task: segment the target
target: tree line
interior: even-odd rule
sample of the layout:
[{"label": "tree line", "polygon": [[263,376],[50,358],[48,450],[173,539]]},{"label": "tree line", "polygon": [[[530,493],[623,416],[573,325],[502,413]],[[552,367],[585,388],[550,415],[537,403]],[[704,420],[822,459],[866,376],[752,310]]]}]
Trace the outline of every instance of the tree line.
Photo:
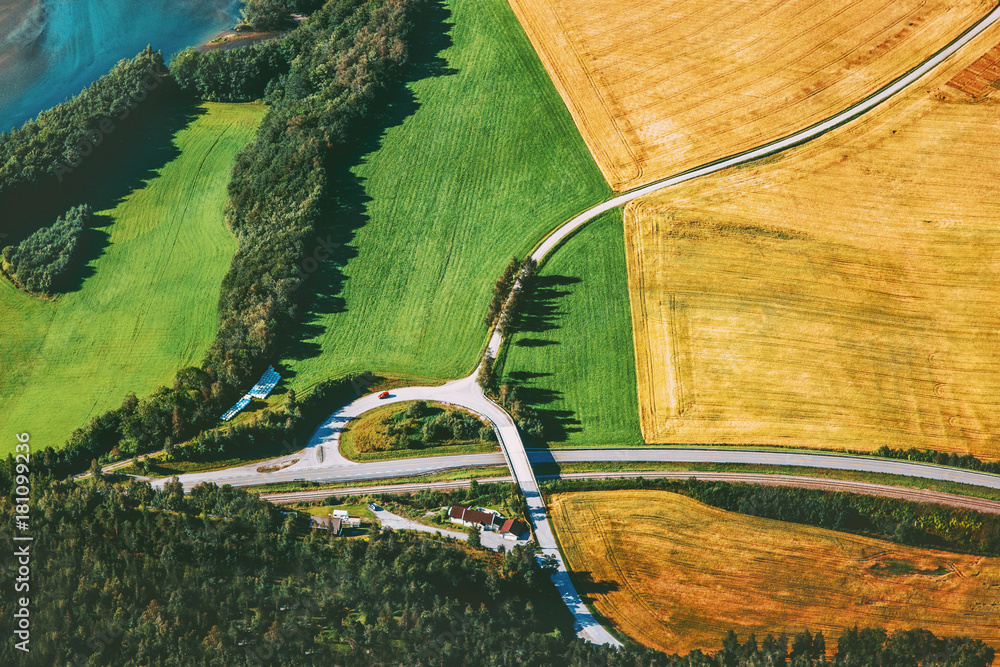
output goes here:
[{"label": "tree line", "polygon": [[6,246],[2,252],[2,269],[15,283],[34,294],[50,295],[60,290],[74,261],[81,234],[89,225],[92,215],[89,205],[83,204],[71,208],[50,226],[41,228],[15,246]]},{"label": "tree line", "polygon": [[[73,432],[64,448],[46,447],[35,454],[33,469],[59,477],[85,471],[94,460],[106,462],[162,449],[174,460],[214,460],[237,456],[244,452],[266,450],[276,456],[302,449],[315,426],[329,413],[330,406],[348,402],[372,382],[370,373],[352,374],[322,382],[303,400],[287,400],[283,409],[263,412],[253,420],[239,425],[210,429],[219,423],[219,416],[228,405],[220,383],[214,376],[196,366],[180,370],[172,388],[160,387],[149,396],[139,399],[133,393],[127,396],[120,407],[97,416]],[[14,467],[13,454],[0,460],[0,482],[7,483]]]},{"label": "tree line", "polygon": [[265,98],[268,84],[276,77],[288,72],[290,51],[287,44],[277,38],[227,50],[217,49],[204,53],[192,46],[175,55],[170,63],[170,73],[180,89],[209,101],[244,102]]},{"label": "tree line", "polygon": [[40,113],[20,127],[0,134],[0,154],[4,158],[0,166],[0,193],[7,193],[16,188],[48,182],[69,172],[89,153],[101,150],[102,137],[114,126],[128,119],[140,101],[159,85],[159,78],[166,73],[161,53],[148,47],[133,58],[120,61],[106,74],[68,101]]},{"label": "tree line", "polygon": [[631,479],[557,480],[541,483],[547,493],[591,490],[654,489],[682,494],[709,505],[733,512],[858,534],[912,546],[942,549],[964,553],[1000,556],[1000,516],[947,506],[874,496],[799,488],[709,481],[630,478]]},{"label": "tree line", "polygon": [[250,30],[265,31],[281,29],[290,26],[292,13],[307,13],[313,11],[323,4],[322,0],[246,0],[241,10],[242,19],[235,29],[240,30]]},{"label": "tree line", "polygon": [[851,452],[862,455],[872,455],[883,458],[912,461],[954,467],[995,474],[1000,474],[1000,462],[985,462],[970,454],[960,454],[953,452],[942,452],[929,449],[921,450],[915,448],[897,449],[883,445],[873,452]]},{"label": "tree line", "polygon": [[509,414],[522,433],[528,437],[540,442],[545,440],[545,428],[538,410],[532,405],[521,398],[522,390],[514,383],[509,381],[501,383],[497,369],[497,364],[492,354],[487,352],[484,356],[480,366],[477,381],[487,395],[497,401]]},{"label": "tree line", "polygon": [[[460,543],[375,528],[362,539],[342,539],[310,527],[299,513],[282,511],[244,490],[200,484],[187,496],[175,482],[155,491],[139,480],[116,486],[99,480],[84,484],[64,483],[43,475],[32,478],[32,532],[44,537],[44,557],[31,560],[31,653],[15,652],[10,634],[0,645],[0,664],[53,665],[304,665],[525,666],[719,667],[827,664],[822,634],[798,633],[789,641],[785,636],[739,639],[730,632],[719,651],[669,655],[627,641],[622,649],[592,645],[575,637],[570,616],[532,549],[519,545],[504,554],[473,550]],[[976,639],[937,637],[923,630],[896,631],[852,628],[841,634],[831,663],[837,667],[915,667],[919,665],[985,667],[993,662],[993,650]],[[0,615],[12,619],[16,596],[0,596]],[[13,554],[12,533],[0,531],[0,548]],[[0,495],[0,512],[13,513],[11,494]]]},{"label": "tree line", "polygon": [[322,243],[335,246],[336,240],[321,240],[318,233],[327,218],[338,214],[329,170],[370,127],[374,109],[390,83],[398,79],[408,61],[407,43],[424,0],[331,0],[282,40],[284,49],[294,55],[288,72],[268,82],[271,107],[260,126],[255,140],[237,155],[226,208],[226,221],[240,244],[224,279],[219,304],[219,329],[206,361],[226,384],[244,385],[280,347],[303,307],[306,292],[300,289],[308,274],[303,269]]}]

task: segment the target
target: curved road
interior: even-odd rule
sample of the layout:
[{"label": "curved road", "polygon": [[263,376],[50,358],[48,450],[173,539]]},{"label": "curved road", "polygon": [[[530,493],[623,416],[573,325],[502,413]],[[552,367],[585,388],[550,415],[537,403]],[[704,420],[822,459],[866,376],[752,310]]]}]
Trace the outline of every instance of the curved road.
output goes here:
[{"label": "curved road", "polygon": [[[514,423],[504,410],[484,396],[476,381],[479,368],[470,376],[438,387],[414,387],[396,390],[388,401],[380,401],[373,395],[364,397],[337,411],[315,434],[301,455],[282,458],[270,463],[284,468],[273,473],[257,473],[258,464],[228,471],[182,476],[186,484],[207,481],[223,483],[259,484],[287,479],[316,479],[337,472],[372,470],[376,464],[353,465],[340,457],[337,445],[343,424],[377,405],[404,400],[431,400],[454,404],[481,414],[493,423],[508,466],[527,500],[530,517],[541,552],[556,559],[559,569],[552,579],[574,615],[579,635],[595,643],[620,644],[586,609],[570,581],[546,516],[545,509],[529,459]],[[564,239],[599,214],[638,198],[687,181],[780,152],[815,138],[863,114],[908,87],[1000,19],[1000,10],[998,6],[925,62],[859,102],[817,124],[759,147],[659,181],[616,197],[585,211],[553,231],[530,256],[540,263]],[[894,474],[911,474],[919,468],[907,467],[907,462],[881,461],[866,468],[840,467],[852,464],[835,462],[834,457],[806,454],[745,452],[752,460],[726,460],[730,462],[764,463],[766,456],[776,457],[780,465],[807,465],[793,461],[819,456],[823,461],[812,466],[884,471]],[[584,460],[689,460],[685,459],[650,459],[644,450],[629,450],[623,459],[576,459]],[[501,331],[493,331],[486,351],[495,356],[503,341]],[[698,450],[663,450],[676,456],[709,457],[708,453]],[[959,477],[972,478],[976,473],[940,469]],[[921,467],[915,476],[928,477],[933,473]],[[447,463],[440,458],[430,464],[432,470]],[[236,481],[224,481],[227,473],[236,474]],[[397,460],[391,465],[401,468],[407,465]]]}]

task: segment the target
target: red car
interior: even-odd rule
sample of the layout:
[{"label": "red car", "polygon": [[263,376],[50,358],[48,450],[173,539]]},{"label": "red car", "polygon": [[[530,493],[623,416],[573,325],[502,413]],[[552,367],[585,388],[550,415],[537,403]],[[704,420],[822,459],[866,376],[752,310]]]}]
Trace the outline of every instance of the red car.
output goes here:
[{"label": "red car", "polygon": [[387,391],[383,391],[383,392],[379,394],[378,398],[381,399],[385,399],[390,397],[390,393]]}]

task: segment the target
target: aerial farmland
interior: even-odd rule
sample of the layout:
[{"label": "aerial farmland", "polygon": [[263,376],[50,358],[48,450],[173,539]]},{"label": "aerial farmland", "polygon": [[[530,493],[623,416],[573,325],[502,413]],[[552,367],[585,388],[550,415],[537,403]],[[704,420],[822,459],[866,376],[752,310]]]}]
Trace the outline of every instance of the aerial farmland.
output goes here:
[{"label": "aerial farmland", "polygon": [[751,3],[724,3],[696,0],[673,3],[651,3],[638,0],[534,1],[513,0],[513,6],[578,125],[598,165],[614,189],[626,190],[752,147],[810,125],[869,94],[929,56],[992,7],[988,0],[918,2],[777,0]]},{"label": "aerial farmland", "polygon": [[882,446],[927,448],[998,459],[995,434],[1000,428],[993,407],[1000,396],[1000,377],[995,359],[998,321],[992,298],[1000,282],[998,208],[994,193],[1000,144],[993,122],[1000,101],[968,83],[997,37],[995,32],[971,44],[922,86],[858,123],[851,124],[804,148],[631,204],[625,217],[642,427],[648,442],[762,443],[870,451]]},{"label": "aerial farmland", "polygon": [[967,634],[1000,645],[1000,629],[995,625],[996,594],[1000,587],[1000,560],[897,545],[884,541],[724,511],[683,496],[661,491],[596,491],[554,495],[551,501],[556,526],[572,569],[588,573],[582,587],[595,607],[631,637],[667,652],[718,648],[727,629],[734,629],[739,636],[783,632],[790,636],[807,627],[833,638],[845,627],[925,628],[939,634]]},{"label": "aerial farmland", "polygon": [[7,516],[0,613],[12,626],[0,643],[0,665],[443,665],[469,667],[993,667],[1000,642],[1000,196],[1000,0],[578,0],[75,0],[0,0],[0,435],[0,508]]}]

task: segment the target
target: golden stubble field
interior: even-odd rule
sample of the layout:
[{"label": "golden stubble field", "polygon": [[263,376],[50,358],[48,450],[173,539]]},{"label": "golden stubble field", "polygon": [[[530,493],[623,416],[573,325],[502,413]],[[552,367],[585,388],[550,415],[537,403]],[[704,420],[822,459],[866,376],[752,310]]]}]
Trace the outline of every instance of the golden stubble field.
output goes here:
[{"label": "golden stubble field", "polygon": [[969,71],[980,72],[993,57],[1000,30],[993,28],[916,90],[855,123],[779,157],[697,181],[635,203],[626,210],[625,223],[641,423],[647,442],[784,445],[872,451],[882,444],[972,454],[985,459],[1000,459],[1000,193],[1000,90],[971,85]]},{"label": "golden stubble field", "polygon": [[701,0],[509,0],[575,120],[598,165],[614,189],[625,190],[752,147],[810,125],[859,100],[927,58],[995,6],[990,0],[766,0],[751,3]]},{"label": "golden stubble field", "polygon": [[828,651],[835,650],[837,637],[847,627],[926,628],[938,635],[971,636],[1000,649],[1000,559],[912,548],[823,529],[746,516],[709,507],[684,496],[660,491],[608,491],[561,494],[548,498],[563,554],[583,594],[598,612],[613,621],[616,628],[644,644],[670,653],[718,649],[725,632],[732,628],[744,641],[749,632],[793,635],[805,628],[824,632]]}]

